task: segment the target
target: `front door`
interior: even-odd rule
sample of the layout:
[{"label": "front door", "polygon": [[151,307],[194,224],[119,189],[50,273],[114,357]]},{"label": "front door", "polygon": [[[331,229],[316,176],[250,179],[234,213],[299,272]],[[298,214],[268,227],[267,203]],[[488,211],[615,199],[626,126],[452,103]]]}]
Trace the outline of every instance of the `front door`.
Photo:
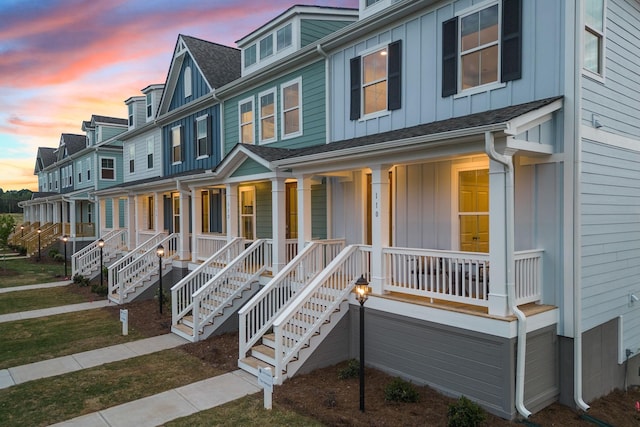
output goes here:
[{"label": "front door", "polygon": [[297,183],[294,182],[285,184],[286,202],[286,239],[298,239],[298,215],[297,192]]},{"label": "front door", "polygon": [[240,227],[240,236],[248,240],[255,240],[255,187],[242,187],[239,189]]},{"label": "front door", "polygon": [[458,193],[460,246],[461,251],[489,253],[489,173],[488,169],[481,169],[479,170],[472,170],[460,171],[458,177],[459,189]]}]

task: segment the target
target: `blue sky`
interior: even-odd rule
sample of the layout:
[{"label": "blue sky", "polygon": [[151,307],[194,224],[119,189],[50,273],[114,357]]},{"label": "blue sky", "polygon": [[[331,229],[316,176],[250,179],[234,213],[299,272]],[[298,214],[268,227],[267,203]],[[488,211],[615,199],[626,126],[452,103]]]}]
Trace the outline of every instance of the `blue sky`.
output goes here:
[{"label": "blue sky", "polygon": [[235,47],[236,41],[295,4],[312,4],[356,8],[359,0],[318,0],[314,1],[268,0],[205,1],[201,0],[113,0],[107,1],[85,0],[0,0],[0,186],[3,190],[36,189],[37,181],[33,171],[38,146],[57,147],[62,133],[82,134],[81,123],[93,114],[120,117],[126,117],[125,99],[140,94],[140,90],[150,84],[164,83],[178,34],[184,34]]}]

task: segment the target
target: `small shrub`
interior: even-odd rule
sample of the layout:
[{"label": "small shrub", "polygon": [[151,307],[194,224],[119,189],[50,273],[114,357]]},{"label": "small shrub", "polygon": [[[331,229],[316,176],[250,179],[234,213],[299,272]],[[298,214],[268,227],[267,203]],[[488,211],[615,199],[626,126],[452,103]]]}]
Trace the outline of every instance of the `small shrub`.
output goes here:
[{"label": "small shrub", "polygon": [[27,252],[27,248],[25,247],[20,246],[16,248],[18,252],[21,256],[26,256]]},{"label": "small shrub", "polygon": [[63,255],[59,253],[56,253],[52,256],[50,255],[52,259],[56,262],[62,262],[65,260]]},{"label": "small shrub", "polygon": [[486,420],[486,413],[481,407],[464,396],[461,396],[456,402],[449,405],[447,413],[449,427],[473,427],[478,426]]},{"label": "small shrub", "polygon": [[91,287],[91,291],[96,294],[100,296],[107,296],[108,292],[108,288],[106,285],[94,284]]},{"label": "small shrub", "polygon": [[60,254],[58,250],[54,248],[53,248],[48,251],[48,256],[51,258],[55,259],[56,256]]},{"label": "small shrub", "polygon": [[360,369],[359,361],[355,359],[351,359],[346,367],[339,370],[338,373],[338,379],[346,379],[351,378],[358,377]]},{"label": "small shrub", "polygon": [[391,402],[414,403],[419,400],[419,393],[411,383],[403,380],[400,378],[395,378],[392,382],[387,385],[384,390],[385,400]]},{"label": "small shrub", "polygon": [[81,287],[84,287],[89,285],[89,279],[78,273],[76,273],[73,277],[73,283],[76,284]]}]

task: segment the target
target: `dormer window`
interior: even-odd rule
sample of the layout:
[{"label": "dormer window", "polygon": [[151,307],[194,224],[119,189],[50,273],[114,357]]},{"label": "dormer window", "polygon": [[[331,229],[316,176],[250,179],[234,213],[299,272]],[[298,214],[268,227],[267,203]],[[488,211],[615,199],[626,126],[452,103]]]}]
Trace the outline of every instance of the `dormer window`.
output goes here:
[{"label": "dormer window", "polygon": [[280,51],[292,45],[292,24],[290,23],[282,28],[278,30],[276,34],[277,42],[277,51]]},{"label": "dormer window", "polygon": [[259,41],[260,47],[260,58],[261,60],[273,54],[273,37],[271,34]]},{"label": "dormer window", "polygon": [[254,44],[244,50],[244,66],[247,67],[252,65],[256,63],[257,59],[256,52],[256,45]]},{"label": "dormer window", "polygon": [[134,113],[133,104],[129,104],[128,107],[128,125],[129,127],[133,127],[134,123]]},{"label": "dormer window", "polygon": [[191,96],[192,94],[192,73],[191,68],[190,66],[186,66],[184,72],[184,97],[186,98]]},{"label": "dormer window", "polygon": [[147,93],[149,94],[146,94],[146,112],[147,118],[150,118],[152,115],[152,98],[151,93]]}]

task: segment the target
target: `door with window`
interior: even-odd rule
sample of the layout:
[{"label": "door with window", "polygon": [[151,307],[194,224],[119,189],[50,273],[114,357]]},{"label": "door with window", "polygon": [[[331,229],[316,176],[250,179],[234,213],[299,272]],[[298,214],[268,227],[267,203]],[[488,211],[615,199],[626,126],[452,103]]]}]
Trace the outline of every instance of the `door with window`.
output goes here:
[{"label": "door with window", "polygon": [[286,202],[286,239],[298,239],[298,215],[297,192],[297,183],[294,182],[285,184]]},{"label": "door with window", "polygon": [[180,198],[179,193],[175,193],[172,195],[173,215],[173,233],[179,233],[180,231]]},{"label": "door with window", "polygon": [[248,240],[255,240],[255,187],[241,187],[239,190],[239,194],[240,232],[240,236]]},{"label": "door with window", "polygon": [[480,169],[478,170],[468,170],[458,172],[458,206],[460,250],[471,252],[489,252],[489,169]]}]

